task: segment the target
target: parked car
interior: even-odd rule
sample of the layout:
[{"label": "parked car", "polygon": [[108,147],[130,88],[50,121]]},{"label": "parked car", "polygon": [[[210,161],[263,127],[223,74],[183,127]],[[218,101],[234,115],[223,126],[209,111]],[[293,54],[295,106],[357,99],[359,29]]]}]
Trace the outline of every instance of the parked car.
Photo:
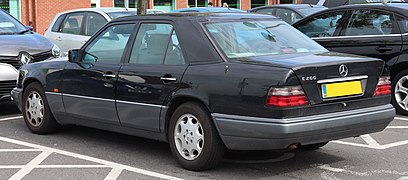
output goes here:
[{"label": "parked car", "polygon": [[[335,7],[346,5],[359,4],[377,3],[381,3],[384,1],[382,0],[302,0],[301,4],[307,4],[320,5],[325,6],[330,8]],[[392,3],[401,3],[406,1],[404,0],[387,0],[387,2]]]},{"label": "parked car", "polygon": [[249,12],[254,13],[266,14],[275,16],[279,17],[286,22],[290,24],[292,24],[297,21],[311,14],[327,9],[327,7],[323,6],[315,5],[297,4],[278,4],[280,5],[263,6],[251,9]]},{"label": "parked car", "polygon": [[52,57],[57,57],[61,54],[59,48],[44,37],[38,34],[33,32],[31,27],[26,27],[8,13],[1,9],[0,10],[0,80],[0,102],[11,100],[10,92],[15,85],[18,75],[17,69],[24,64],[45,60]]},{"label": "parked car", "polygon": [[170,11],[173,13],[180,12],[209,12],[226,13],[240,13],[238,12],[244,13],[248,11],[246,11],[234,8],[215,7],[194,7],[192,8],[185,8],[177,10]]},{"label": "parked car", "polygon": [[169,142],[172,154],[182,167],[192,170],[202,170],[214,167],[221,161],[225,147],[232,150],[281,150],[301,147],[305,149],[317,149],[332,140],[381,131],[392,121],[396,112],[390,103],[390,88],[389,73],[383,60],[330,52],[283,21],[274,16],[244,13],[174,13],[151,16],[135,16],[116,19],[108,23],[80,49],[70,51],[67,59],[60,59],[23,66],[20,70],[19,80],[12,94],[23,113],[25,123],[33,133],[44,134],[55,131],[59,125],[74,124],[92,127]]},{"label": "parked car", "polygon": [[392,89],[392,103],[400,114],[408,115],[408,91],[404,90],[408,87],[408,56],[407,52],[408,48],[408,4],[402,3],[391,3],[387,5],[379,4],[352,5],[331,9],[325,10],[301,20],[293,25],[293,26],[331,51],[341,52],[368,56],[383,59],[391,69]]},{"label": "parked car", "polygon": [[[60,47],[65,56],[69,50],[74,49],[78,49],[97,31],[104,25],[111,20],[116,18],[125,16],[136,15],[136,9],[116,8],[87,8],[83,9],[77,9],[63,12],[56,15],[45,32],[45,36]],[[165,11],[153,9],[148,9],[147,12],[149,14],[155,14],[162,13]]]}]

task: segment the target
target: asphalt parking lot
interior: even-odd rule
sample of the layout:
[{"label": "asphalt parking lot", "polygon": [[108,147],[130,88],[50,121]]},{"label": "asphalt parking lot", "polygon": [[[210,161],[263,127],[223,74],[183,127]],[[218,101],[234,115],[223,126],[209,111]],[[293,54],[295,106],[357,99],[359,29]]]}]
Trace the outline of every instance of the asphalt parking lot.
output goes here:
[{"label": "asphalt parking lot", "polygon": [[335,141],[316,151],[305,151],[293,153],[281,153],[253,151],[249,152],[228,152],[226,158],[218,168],[210,171],[196,172],[187,171],[179,167],[170,154],[170,150],[167,144],[140,138],[82,127],[74,126],[66,126],[56,133],[43,136],[31,134],[26,127],[18,110],[12,103],[1,103],[0,108],[0,179],[124,179],[389,179],[408,180],[408,174],[408,117],[398,116],[383,132]]}]

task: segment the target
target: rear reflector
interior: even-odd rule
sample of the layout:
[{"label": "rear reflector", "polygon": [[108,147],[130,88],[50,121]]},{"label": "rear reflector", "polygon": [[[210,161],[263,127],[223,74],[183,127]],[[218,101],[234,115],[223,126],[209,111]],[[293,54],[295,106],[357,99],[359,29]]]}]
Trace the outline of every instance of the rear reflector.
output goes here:
[{"label": "rear reflector", "polygon": [[390,77],[388,76],[382,76],[384,77],[380,77],[378,81],[374,95],[374,96],[378,96],[391,94],[391,84]]},{"label": "rear reflector", "polygon": [[278,107],[289,107],[300,106],[309,104],[308,100],[301,86],[291,86],[293,87],[275,88],[271,88],[269,91],[267,98],[267,105]]}]

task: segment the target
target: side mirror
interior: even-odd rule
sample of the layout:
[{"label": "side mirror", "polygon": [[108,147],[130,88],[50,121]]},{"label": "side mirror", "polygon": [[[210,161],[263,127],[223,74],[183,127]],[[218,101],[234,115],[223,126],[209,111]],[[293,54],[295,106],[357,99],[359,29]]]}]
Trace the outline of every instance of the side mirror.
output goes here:
[{"label": "side mirror", "polygon": [[31,31],[33,31],[34,30],[32,26],[26,26],[26,28],[27,28]]},{"label": "side mirror", "polygon": [[72,63],[77,62],[78,62],[78,59],[79,49],[75,49],[73,50],[69,50],[68,53],[68,61],[70,62],[74,62]]}]

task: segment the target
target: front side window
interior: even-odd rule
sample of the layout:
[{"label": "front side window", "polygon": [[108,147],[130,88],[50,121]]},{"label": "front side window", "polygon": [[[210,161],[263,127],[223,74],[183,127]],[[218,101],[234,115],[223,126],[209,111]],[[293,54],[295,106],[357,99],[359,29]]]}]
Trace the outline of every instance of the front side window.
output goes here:
[{"label": "front side window", "polygon": [[82,21],[83,21],[84,13],[71,13],[73,14],[68,14],[65,19],[63,23],[62,30],[63,33],[73,34],[78,35],[81,33]]},{"label": "front side window", "polygon": [[58,17],[53,26],[51,30],[53,32],[59,32],[61,30],[60,26],[61,28],[61,24],[65,17],[65,15],[62,15]]},{"label": "front side window", "polygon": [[393,19],[391,14],[384,12],[375,11],[369,10],[358,10],[354,12],[352,17],[345,31],[344,35],[348,36],[371,35],[382,35],[391,34],[393,31],[393,22],[392,24]]},{"label": "front side window", "polygon": [[312,38],[315,37],[332,37],[334,34],[338,26],[342,20],[342,18],[345,13],[345,11],[336,11],[338,12],[333,12],[317,16],[306,22],[297,27],[298,31],[299,30],[308,36]]},{"label": "front side window", "polygon": [[120,63],[120,61],[127,43],[130,36],[134,30],[134,24],[123,24],[119,25],[114,25],[108,28],[98,35],[98,37],[86,48],[84,57],[82,62],[89,63],[95,63],[93,62],[101,63],[105,63],[116,64]]},{"label": "front side window", "polygon": [[104,26],[107,22],[107,20],[101,15],[97,13],[88,13],[88,16],[86,22],[85,35],[90,36],[91,36],[97,31]]},{"label": "front side window", "polygon": [[271,55],[316,52],[325,52],[327,50],[292,27],[286,23],[280,21],[273,20],[269,21],[246,21],[228,22],[208,23],[204,25],[213,39],[228,58],[239,58],[257,56]]},{"label": "front side window", "polygon": [[149,24],[141,24],[135,40],[135,43],[133,47],[130,59],[130,63],[141,64],[163,64],[167,48],[170,41],[172,30],[173,32],[173,26],[169,24]]}]

